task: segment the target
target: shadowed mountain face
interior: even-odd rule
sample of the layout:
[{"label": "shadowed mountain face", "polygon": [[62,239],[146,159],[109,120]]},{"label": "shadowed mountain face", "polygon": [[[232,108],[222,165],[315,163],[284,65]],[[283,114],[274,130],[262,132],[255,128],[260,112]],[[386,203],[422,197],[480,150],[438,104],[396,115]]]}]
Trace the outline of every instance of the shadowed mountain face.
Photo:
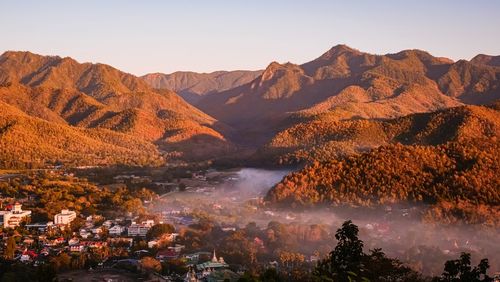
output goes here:
[{"label": "shadowed mountain face", "polygon": [[189,103],[195,105],[206,94],[219,92],[231,89],[247,83],[253,80],[263,72],[261,71],[250,71],[238,70],[236,71],[218,71],[210,73],[181,72],[176,72],[169,74],[156,73],[148,74],[142,77],[151,87],[158,89],[169,89],[175,91]]},{"label": "shadowed mountain face", "polygon": [[487,103],[500,98],[500,69],[494,67],[461,61],[455,63],[448,59],[434,57],[425,52],[417,50],[406,50],[396,54],[378,55],[367,54],[343,45],[337,45],[316,59],[303,65],[271,63],[260,76],[251,82],[236,88],[219,93],[206,95],[196,104],[200,109],[221,121],[238,128],[254,128],[274,126],[289,117],[308,117],[328,112],[333,113],[338,120],[366,118],[388,119],[419,112],[427,112],[460,105],[464,103],[477,104]]},{"label": "shadowed mountain face", "polygon": [[500,67],[500,56],[493,56],[481,54],[480,54],[476,56],[469,62],[480,65],[485,65],[497,67]]},{"label": "shadowed mountain face", "polygon": [[225,138],[218,130],[226,132],[228,129],[209,116],[187,103],[171,90],[154,90],[142,79],[102,64],[79,63],[72,59],[53,56],[42,56],[26,52],[6,52],[0,58],[0,101],[13,107],[29,115],[57,124],[87,128],[103,128],[126,134],[140,141],[152,142],[169,152],[173,149],[189,152],[190,139],[200,139],[196,136],[204,136],[205,143],[208,155],[212,154],[209,149],[215,146],[225,148],[229,146]]}]

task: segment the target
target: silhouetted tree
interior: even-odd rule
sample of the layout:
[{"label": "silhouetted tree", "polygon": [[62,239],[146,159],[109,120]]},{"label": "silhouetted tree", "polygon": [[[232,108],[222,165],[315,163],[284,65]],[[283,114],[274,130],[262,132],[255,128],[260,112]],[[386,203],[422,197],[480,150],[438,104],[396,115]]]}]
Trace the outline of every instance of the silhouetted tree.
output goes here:
[{"label": "silhouetted tree", "polygon": [[450,260],[445,263],[444,271],[441,278],[437,281],[450,282],[489,282],[494,280],[486,274],[489,267],[488,259],[482,259],[477,267],[472,268],[471,263],[471,255],[468,253],[461,253],[460,259],[454,260]]}]

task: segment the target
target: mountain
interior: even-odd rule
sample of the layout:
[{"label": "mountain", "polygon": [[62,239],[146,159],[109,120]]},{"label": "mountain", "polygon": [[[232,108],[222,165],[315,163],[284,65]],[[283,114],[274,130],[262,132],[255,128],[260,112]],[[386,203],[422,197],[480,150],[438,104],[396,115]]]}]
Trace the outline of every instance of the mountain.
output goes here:
[{"label": "mountain", "polygon": [[316,59],[301,65],[291,63],[281,64],[274,61],[252,82],[213,95],[208,93],[196,104],[200,109],[221,121],[237,128],[262,128],[264,132],[274,128],[290,117],[309,117],[324,113],[333,113],[337,119],[389,119],[420,112],[427,112],[468,104],[484,104],[500,98],[500,69],[490,66],[480,65],[465,61],[454,62],[448,59],[435,57],[426,52],[418,50],[406,50],[395,54],[373,55],[356,50],[344,45],[337,45]]},{"label": "mountain", "polygon": [[63,58],[56,56],[43,56],[27,52],[5,52],[0,58],[0,100],[20,110],[33,117],[37,117],[53,123],[83,128],[103,128],[126,134],[145,141],[153,143],[168,152],[178,151],[187,156],[191,154],[200,157],[200,153],[207,155],[218,154],[214,150],[225,150],[231,146],[221,132],[227,132],[231,129],[187,103],[173,92],[168,90],[155,90],[148,86],[144,80],[103,64],[80,63],[70,58]]},{"label": "mountain", "polygon": [[2,110],[0,114],[0,168],[32,168],[45,167],[49,165],[63,164],[77,166],[120,164],[127,165],[158,165],[163,162],[161,154],[153,144],[125,134],[102,128],[93,128],[89,129],[70,126],[63,123],[51,122],[38,118],[29,116],[15,107],[0,101],[0,106]]},{"label": "mountain", "polygon": [[253,80],[263,72],[261,71],[248,71],[238,70],[236,71],[218,71],[209,73],[184,72],[180,71],[169,74],[156,73],[148,74],[142,77],[151,87],[158,89],[169,89],[175,91],[188,102],[194,105],[206,94],[224,91],[234,88],[247,83]]},{"label": "mountain", "polygon": [[264,146],[257,153],[254,158],[260,162],[271,162],[285,164],[305,162],[324,161],[344,156],[359,154],[380,146],[399,143],[407,145],[438,145],[453,141],[460,142],[473,139],[480,136],[487,138],[500,137],[500,111],[494,106],[489,107],[470,105],[452,108],[429,113],[420,113],[389,120],[337,120],[334,113],[327,113],[320,115],[309,121],[296,124],[278,133]]},{"label": "mountain", "polygon": [[486,65],[491,66],[500,67],[500,56],[493,56],[482,54],[480,54],[476,56],[469,62],[480,65]]},{"label": "mountain", "polygon": [[[369,135],[383,145],[363,153],[353,154],[341,157],[317,158],[304,168],[288,175],[268,193],[267,200],[280,204],[306,206],[321,204],[337,206],[344,205],[370,207],[389,204],[404,204],[410,202],[425,204],[424,218],[448,222],[462,221],[499,226],[500,179],[496,177],[500,172],[500,142],[500,112],[497,105],[492,107],[468,106],[440,111],[435,113],[417,114],[391,121],[360,125],[350,124],[335,124],[328,130],[308,130],[305,137],[295,134],[298,143],[306,142],[309,146],[309,150],[315,150],[313,143],[324,144],[330,140],[352,140],[356,143],[370,141]],[[292,130],[304,133],[305,128],[297,129]]]}]

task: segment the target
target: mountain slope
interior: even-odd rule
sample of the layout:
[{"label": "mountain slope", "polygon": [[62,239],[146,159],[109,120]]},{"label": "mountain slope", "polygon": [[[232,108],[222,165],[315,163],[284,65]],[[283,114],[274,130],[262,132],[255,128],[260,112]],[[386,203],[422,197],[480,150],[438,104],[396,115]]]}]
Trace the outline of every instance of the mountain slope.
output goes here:
[{"label": "mountain slope", "polygon": [[68,125],[55,123],[29,116],[16,108],[0,101],[0,106],[3,110],[0,114],[0,167],[7,168],[35,168],[59,163],[73,166],[122,164],[129,165],[157,165],[163,162],[161,155],[155,145],[135,137],[105,129],[89,129],[73,127]]},{"label": "mountain slope", "polygon": [[[0,100],[19,109],[29,115],[62,125],[68,125],[84,128],[102,128],[124,133],[142,140],[155,143],[159,148],[168,152],[179,152],[181,156],[189,157],[191,153],[196,151],[196,158],[212,157],[232,147],[223,135],[231,131],[228,127],[190,105],[170,90],[155,90],[148,86],[144,80],[106,65],[85,63],[81,64],[70,58],[63,58],[56,56],[42,56],[27,52],[5,52],[0,58]],[[200,148],[206,149],[202,155]],[[199,138],[205,141],[200,145]]]},{"label": "mountain slope", "polygon": [[373,55],[361,52],[343,45],[337,45],[316,59],[303,65],[271,63],[261,75],[251,82],[236,88],[213,95],[207,95],[197,104],[203,111],[223,122],[237,128],[261,127],[268,131],[290,116],[308,117],[332,111],[339,120],[347,119],[372,118],[383,119],[399,117],[413,113],[426,112],[467,104],[482,104],[500,98],[500,69],[461,61],[455,63],[448,59],[434,57],[426,52],[418,50],[406,50],[395,54]]},{"label": "mountain slope", "polygon": [[342,156],[358,154],[380,146],[398,143],[409,145],[437,145],[452,141],[462,142],[479,137],[491,138],[500,136],[500,112],[494,107],[474,106],[471,105],[447,109],[435,112],[415,114],[391,120],[337,120],[334,113],[322,114],[309,121],[299,123],[280,132],[258,152],[255,158],[261,160],[272,160],[282,163],[325,161]]},{"label": "mountain slope", "polygon": [[491,106],[465,106],[428,113],[421,113],[386,121],[366,120],[342,121],[332,120],[327,115],[309,122],[297,125],[278,134],[268,146],[269,150],[274,149],[294,157],[308,160],[308,164],[302,169],[288,175],[268,192],[267,200],[278,204],[304,206],[314,206],[319,204],[336,206],[375,207],[380,205],[405,204],[413,202],[422,204],[424,219],[442,221],[447,223],[461,221],[499,226],[500,182],[497,176],[500,172],[500,109],[497,102]]},{"label": "mountain slope", "polygon": [[176,72],[169,74],[156,73],[148,74],[142,77],[151,87],[158,89],[169,89],[177,92],[184,99],[191,104],[195,104],[206,94],[223,91],[240,86],[249,82],[256,78],[262,71],[239,71],[218,71],[210,73],[180,72]]}]

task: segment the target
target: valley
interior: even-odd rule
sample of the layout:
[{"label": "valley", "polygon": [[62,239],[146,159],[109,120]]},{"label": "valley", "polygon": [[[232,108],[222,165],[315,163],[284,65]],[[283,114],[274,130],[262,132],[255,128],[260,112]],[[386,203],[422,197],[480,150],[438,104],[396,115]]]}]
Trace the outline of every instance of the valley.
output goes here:
[{"label": "valley", "polygon": [[[236,281],[269,275],[286,276],[289,281],[310,281],[340,240],[336,237],[352,219],[364,244],[364,259],[387,259],[391,266],[387,271],[402,281],[429,281],[441,275],[446,262],[470,253],[474,264],[487,257],[491,276],[500,269],[498,232],[500,227],[500,154],[499,69],[495,56],[479,55],[469,61],[454,61],[417,50],[405,50],[394,54],[374,55],[338,44],[319,57],[302,65],[272,62],[264,71],[177,72],[169,74],[155,73],[139,77],[100,63],[81,63],[69,57],[43,56],[28,52],[9,51],[0,56],[0,198],[3,219],[0,235],[6,245],[0,249],[10,272],[24,274],[27,281],[38,275],[69,277],[85,276],[84,269],[135,279],[159,279],[170,282],[224,276]],[[59,217],[72,218],[64,223],[57,222]]]}]

